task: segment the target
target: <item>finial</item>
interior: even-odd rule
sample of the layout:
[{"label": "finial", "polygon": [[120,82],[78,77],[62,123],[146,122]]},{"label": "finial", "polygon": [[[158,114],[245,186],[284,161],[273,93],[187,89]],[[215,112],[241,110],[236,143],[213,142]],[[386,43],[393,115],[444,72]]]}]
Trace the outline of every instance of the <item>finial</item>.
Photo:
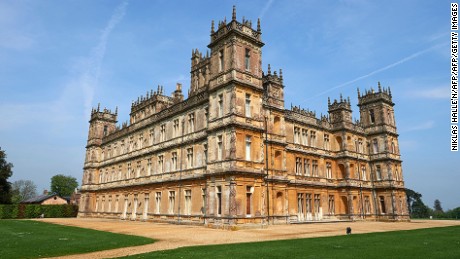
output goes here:
[{"label": "finial", "polygon": [[279,76],[281,80],[283,80],[283,76],[282,69],[279,69]]},{"label": "finial", "polygon": [[268,65],[268,72],[267,70],[269,76],[270,74],[271,76],[271,67],[269,63]]},{"label": "finial", "polygon": [[359,87],[357,88],[358,98],[360,98],[360,92]]},{"label": "finial", "polygon": [[257,25],[257,31],[260,32],[261,30],[260,22],[260,18],[258,18]]},{"label": "finial", "polygon": [[379,93],[380,93],[382,89],[381,87],[380,80],[378,83],[378,89]]},{"label": "finial", "polygon": [[390,87],[388,87],[389,96],[392,97],[392,95]]},{"label": "finial", "polygon": [[214,25],[214,20],[212,20],[211,27],[211,33],[214,33],[215,32]]},{"label": "finial", "polygon": [[347,100],[348,104],[352,103],[350,101],[350,97],[348,95]]},{"label": "finial", "polygon": [[118,106],[116,106],[115,113],[116,116],[118,113]]},{"label": "finial", "polygon": [[328,97],[328,106],[332,105],[331,104],[330,97]]},{"label": "finial", "polygon": [[340,102],[344,101],[343,100],[342,94],[340,94]]},{"label": "finial", "polygon": [[100,103],[98,103],[97,112],[101,111],[100,110]]},{"label": "finial", "polygon": [[236,19],[236,7],[237,6],[233,5],[232,20],[235,21]]}]

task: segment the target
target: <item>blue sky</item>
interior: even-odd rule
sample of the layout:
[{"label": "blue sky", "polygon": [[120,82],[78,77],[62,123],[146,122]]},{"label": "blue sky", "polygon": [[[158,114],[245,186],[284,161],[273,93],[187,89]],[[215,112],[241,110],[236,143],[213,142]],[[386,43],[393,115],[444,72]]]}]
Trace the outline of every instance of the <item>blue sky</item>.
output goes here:
[{"label": "blue sky", "polygon": [[431,207],[435,199],[440,199],[444,209],[459,207],[460,187],[459,153],[450,152],[449,64],[450,56],[450,1],[360,1],[177,1],[12,1],[0,1],[0,146],[7,152],[8,160],[14,164],[14,174],[10,180],[31,179],[37,184],[40,192],[49,188],[50,178],[59,173],[75,176],[81,182],[90,108],[100,102],[102,107],[113,109],[118,105],[120,122],[128,120],[131,102],[159,84],[164,85],[166,94],[172,92],[178,81],[188,90],[191,50],[197,48],[204,52],[209,41],[211,20],[231,19],[232,4],[237,6],[237,16],[240,21],[243,16],[255,22],[260,16],[263,42],[263,67],[270,63],[273,69],[283,68],[286,105],[295,104],[316,111],[318,115],[327,113],[327,97],[338,98],[340,93],[351,98],[355,118],[359,117],[356,88],[368,89],[379,81],[392,89],[403,163],[403,171],[407,187],[421,193],[426,204]]}]

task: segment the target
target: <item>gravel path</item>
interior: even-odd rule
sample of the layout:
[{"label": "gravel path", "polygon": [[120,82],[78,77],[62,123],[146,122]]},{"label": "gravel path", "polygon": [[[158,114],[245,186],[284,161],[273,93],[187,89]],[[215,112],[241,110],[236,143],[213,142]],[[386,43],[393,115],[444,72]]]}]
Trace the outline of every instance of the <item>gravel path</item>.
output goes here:
[{"label": "gravel path", "polygon": [[69,259],[74,258],[111,258],[155,251],[172,249],[187,246],[249,242],[301,238],[329,236],[344,235],[346,227],[351,226],[353,234],[375,232],[381,232],[399,230],[407,230],[425,228],[460,225],[460,221],[440,220],[414,220],[410,222],[398,222],[394,223],[382,222],[349,222],[282,225],[271,226],[263,229],[243,229],[235,231],[208,228],[201,226],[174,225],[159,223],[124,221],[119,220],[76,218],[60,218],[58,219],[38,219],[40,221],[64,225],[75,226],[111,232],[149,237],[158,240],[152,244],[101,251],[84,254],[56,257]]}]

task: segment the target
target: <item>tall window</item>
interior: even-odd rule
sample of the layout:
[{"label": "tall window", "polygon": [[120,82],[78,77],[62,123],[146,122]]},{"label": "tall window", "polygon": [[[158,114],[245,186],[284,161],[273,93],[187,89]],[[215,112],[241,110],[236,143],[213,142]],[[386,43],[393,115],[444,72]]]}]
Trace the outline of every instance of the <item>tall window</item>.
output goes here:
[{"label": "tall window", "polygon": [[141,161],[138,161],[137,163],[136,174],[136,178],[140,177],[141,171]]},{"label": "tall window", "polygon": [[160,213],[161,205],[161,192],[156,192],[155,201],[156,199],[155,213],[158,214]]},{"label": "tall window", "polygon": [[145,193],[144,202],[143,217],[144,220],[147,220],[148,218],[149,198],[149,194],[147,193]]},{"label": "tall window", "polygon": [[253,190],[252,186],[246,186],[246,214],[247,216],[251,215],[252,205],[252,196]]},{"label": "tall window", "polygon": [[365,214],[370,214],[371,212],[371,207],[370,200],[369,196],[365,196],[364,199],[364,210]]},{"label": "tall window", "polygon": [[318,177],[318,162],[317,160],[313,160],[312,163],[312,176],[317,177]]},{"label": "tall window", "polygon": [[312,147],[316,147],[316,132],[314,131],[310,131],[310,144]]},{"label": "tall window", "polygon": [[201,188],[202,202],[201,213],[204,214],[205,214],[206,210],[206,188]]},{"label": "tall window", "polygon": [[324,149],[326,150],[330,150],[330,147],[329,134],[324,134]]},{"label": "tall window", "polygon": [[143,142],[144,138],[142,132],[139,136],[138,141],[139,139],[139,144],[138,146],[141,150],[143,147],[144,140]]},{"label": "tall window", "polygon": [[165,124],[162,124],[160,127],[160,141],[165,141],[166,139],[166,131],[165,127],[166,128]]},{"label": "tall window", "polygon": [[163,173],[164,171],[164,160],[163,162],[164,157],[163,155],[159,155],[158,158],[158,173]]},{"label": "tall window", "polygon": [[306,211],[307,213],[311,213],[312,211],[312,200],[311,195],[312,194],[308,193],[305,195],[306,201]]},{"label": "tall window", "polygon": [[358,152],[360,153],[364,153],[364,151],[363,140],[360,138],[358,138]]},{"label": "tall window", "polygon": [[175,191],[169,191],[169,206],[168,210],[169,214],[174,214],[175,206]]},{"label": "tall window", "polygon": [[370,123],[373,124],[375,123],[375,114],[373,109],[370,109],[369,112]]},{"label": "tall window", "polygon": [[127,179],[131,178],[131,174],[132,170],[131,163],[128,163],[127,168],[127,178],[126,176]]},{"label": "tall window", "polygon": [[298,206],[298,213],[301,220],[304,218],[304,211],[303,200],[304,202],[303,195],[305,194],[301,193],[299,193],[297,194]]},{"label": "tall window", "polygon": [[245,68],[246,70],[250,70],[250,51],[249,49],[245,49]]},{"label": "tall window", "polygon": [[300,142],[300,128],[298,127],[294,127],[294,142],[295,144],[299,144]]},{"label": "tall window", "polygon": [[185,190],[185,214],[187,215],[191,215],[191,207],[192,209],[191,200],[191,190]]},{"label": "tall window", "polygon": [[245,99],[245,116],[247,117],[251,117],[251,96],[250,94],[246,94]]},{"label": "tall window", "polygon": [[222,117],[223,115],[223,94],[219,94],[218,97],[218,117]]},{"label": "tall window", "polygon": [[179,119],[175,119],[173,122],[173,137],[175,137],[179,136]]},{"label": "tall window", "polygon": [[326,178],[330,178],[328,179],[332,178],[332,167],[331,162],[326,162]]},{"label": "tall window", "polygon": [[152,145],[154,144],[154,130],[153,128],[149,130],[149,144]]},{"label": "tall window", "polygon": [[172,152],[171,163],[172,164],[171,167],[172,167],[171,170],[173,171],[177,170],[177,152]]},{"label": "tall window", "polygon": [[217,138],[217,158],[218,160],[222,160],[222,154],[223,144],[222,135],[219,135]]},{"label": "tall window", "polygon": [[118,175],[117,179],[120,180],[122,180],[122,165],[119,165],[118,170]]},{"label": "tall window", "polygon": [[304,145],[308,145],[308,130],[306,129],[302,129],[301,144]]},{"label": "tall window", "polygon": [[107,136],[108,132],[108,126],[106,125],[104,125],[103,132],[103,136]]},{"label": "tall window", "polygon": [[188,119],[189,133],[195,131],[195,115],[196,114],[192,113],[188,115]]},{"label": "tall window", "polygon": [[193,166],[193,148],[188,148],[187,151],[187,166],[188,168],[192,168]]},{"label": "tall window", "polygon": [[334,197],[333,195],[329,195],[328,205],[329,213],[330,215],[334,215],[335,213],[335,202]]},{"label": "tall window", "polygon": [[377,180],[381,180],[382,178],[381,171],[381,167],[382,166],[378,165],[376,167],[376,178]]},{"label": "tall window", "polygon": [[224,67],[224,50],[220,50],[219,53],[219,72],[223,71]]},{"label": "tall window", "polygon": [[377,139],[373,139],[373,153],[376,154],[377,154],[379,150],[378,147],[378,141]]},{"label": "tall window", "polygon": [[300,157],[296,157],[295,172],[296,175],[301,175],[302,167],[302,159]]},{"label": "tall window", "polygon": [[384,214],[386,213],[386,209],[384,196],[379,196],[380,205],[381,209],[381,213]]},{"label": "tall window", "polygon": [[217,186],[216,189],[216,193],[217,199],[216,203],[217,209],[217,215],[221,215],[222,213],[222,191],[221,186]]},{"label": "tall window", "polygon": [[310,166],[309,159],[304,159],[304,175],[306,176],[310,176]]},{"label": "tall window", "polygon": [[245,153],[245,157],[247,161],[251,161],[251,136],[246,136],[246,144]]},{"label": "tall window", "polygon": [[362,177],[360,178],[364,181],[367,181],[366,167],[365,165],[361,165],[361,171]]},{"label": "tall window", "polygon": [[320,194],[314,194],[314,199],[315,213],[317,216],[320,212],[320,208],[321,206],[320,201],[321,203]]}]

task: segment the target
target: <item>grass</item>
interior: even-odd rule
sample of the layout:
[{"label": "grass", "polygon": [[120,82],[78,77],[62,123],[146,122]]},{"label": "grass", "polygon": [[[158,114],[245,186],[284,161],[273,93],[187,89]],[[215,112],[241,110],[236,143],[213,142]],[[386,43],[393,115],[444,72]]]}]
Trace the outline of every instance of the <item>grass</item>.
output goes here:
[{"label": "grass", "polygon": [[236,244],[187,247],[170,250],[147,253],[123,258],[198,258],[202,259],[209,258],[311,258],[432,258],[460,258],[460,226],[390,232],[346,235],[342,236],[274,241]]},{"label": "grass", "polygon": [[36,258],[75,254],[97,251],[116,248],[140,245],[152,243],[155,241],[148,238],[106,232],[75,227],[57,225],[41,222],[25,220],[0,220],[0,242],[1,246],[0,253],[0,258]]}]

